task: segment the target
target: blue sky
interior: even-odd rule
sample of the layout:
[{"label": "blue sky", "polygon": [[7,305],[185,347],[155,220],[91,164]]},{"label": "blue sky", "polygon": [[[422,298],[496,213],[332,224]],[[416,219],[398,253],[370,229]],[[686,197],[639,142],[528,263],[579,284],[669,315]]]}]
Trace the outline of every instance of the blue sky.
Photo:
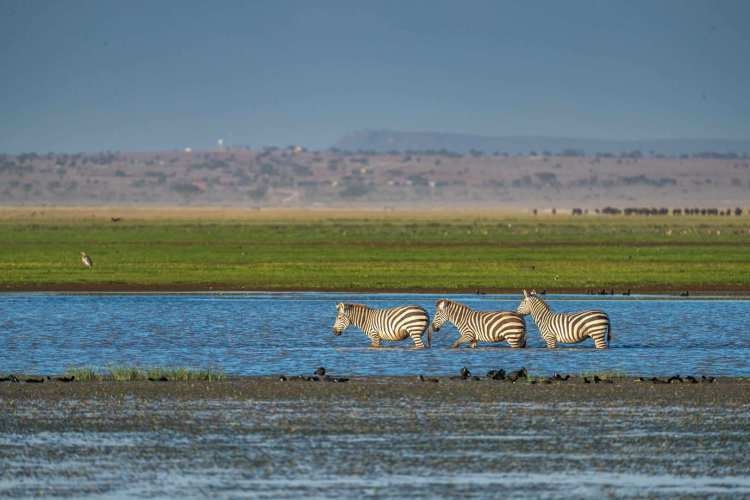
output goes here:
[{"label": "blue sky", "polygon": [[750,139],[750,2],[742,1],[389,1],[82,1],[0,0],[0,152],[52,151],[147,150],[212,147],[220,137],[227,143],[255,146],[299,144],[323,149],[350,131],[362,129],[461,132],[488,135],[540,135],[614,139],[695,138]]}]

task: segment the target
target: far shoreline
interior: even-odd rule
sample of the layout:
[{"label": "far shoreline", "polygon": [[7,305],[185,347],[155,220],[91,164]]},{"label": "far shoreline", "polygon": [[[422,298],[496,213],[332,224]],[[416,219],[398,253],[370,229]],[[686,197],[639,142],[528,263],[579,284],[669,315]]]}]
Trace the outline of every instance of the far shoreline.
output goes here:
[{"label": "far shoreline", "polygon": [[[213,285],[179,284],[150,285],[128,284],[86,284],[47,285],[7,284],[0,287],[0,294],[30,293],[89,294],[224,294],[238,294],[242,293],[255,294],[314,293],[396,294],[463,295],[496,295],[521,294],[522,289],[506,288],[462,288],[454,289],[420,288],[272,288],[261,289],[222,284]],[[546,295],[581,295],[595,297],[627,297],[633,295],[650,295],[682,298],[699,297],[717,297],[750,298],[750,289],[742,287],[710,286],[703,285],[679,289],[662,287],[624,288],[603,288],[599,290],[567,288],[543,290]]]}]

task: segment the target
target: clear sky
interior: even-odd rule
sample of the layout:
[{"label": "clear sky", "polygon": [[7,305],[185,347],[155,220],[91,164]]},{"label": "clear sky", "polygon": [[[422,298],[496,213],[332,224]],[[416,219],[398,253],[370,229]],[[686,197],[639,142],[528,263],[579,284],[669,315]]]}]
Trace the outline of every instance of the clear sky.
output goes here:
[{"label": "clear sky", "polygon": [[258,146],[299,144],[323,149],[350,131],[362,129],[462,132],[490,135],[540,135],[613,139],[687,138],[750,139],[750,0],[542,1],[263,1],[0,0],[0,152],[50,151],[143,150],[213,147],[220,137],[227,144]]}]

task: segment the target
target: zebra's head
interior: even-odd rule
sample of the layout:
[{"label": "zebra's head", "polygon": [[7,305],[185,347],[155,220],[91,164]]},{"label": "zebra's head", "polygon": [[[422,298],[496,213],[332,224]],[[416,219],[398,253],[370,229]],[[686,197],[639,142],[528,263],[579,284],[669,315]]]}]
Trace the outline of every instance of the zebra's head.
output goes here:
[{"label": "zebra's head", "polygon": [[337,309],[337,314],[335,322],[333,326],[333,334],[337,336],[341,335],[345,329],[349,326],[351,322],[349,316],[349,308],[348,304],[340,303],[336,305]]},{"label": "zebra's head", "polygon": [[531,313],[531,308],[532,302],[536,297],[536,293],[533,289],[530,293],[524,289],[523,291],[524,297],[518,307],[516,312],[520,315],[527,315]]},{"label": "zebra's head", "polygon": [[448,305],[448,301],[445,299],[441,299],[436,302],[436,311],[431,324],[431,331],[438,332],[445,322],[448,321],[447,311]]}]

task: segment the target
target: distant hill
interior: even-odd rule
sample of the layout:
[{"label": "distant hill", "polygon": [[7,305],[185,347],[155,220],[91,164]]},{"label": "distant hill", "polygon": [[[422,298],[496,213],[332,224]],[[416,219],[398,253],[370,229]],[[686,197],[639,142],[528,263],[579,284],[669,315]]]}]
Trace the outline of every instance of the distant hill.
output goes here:
[{"label": "distant hill", "polygon": [[577,138],[527,136],[491,137],[471,134],[432,132],[408,132],[388,130],[366,130],[354,132],[342,138],[334,144],[335,148],[348,151],[374,151],[378,152],[399,151],[434,151],[445,150],[458,153],[468,153],[473,150],[491,154],[495,153],[522,154],[526,155],[532,152],[554,154],[580,152],[587,154],[606,153],[619,154],[639,151],[644,155],[659,155],[676,156],[684,154],[691,155],[711,152],[722,154],[750,154],[750,140],[743,141],[714,139],[672,139],[631,141],[627,140],[604,140]]}]

